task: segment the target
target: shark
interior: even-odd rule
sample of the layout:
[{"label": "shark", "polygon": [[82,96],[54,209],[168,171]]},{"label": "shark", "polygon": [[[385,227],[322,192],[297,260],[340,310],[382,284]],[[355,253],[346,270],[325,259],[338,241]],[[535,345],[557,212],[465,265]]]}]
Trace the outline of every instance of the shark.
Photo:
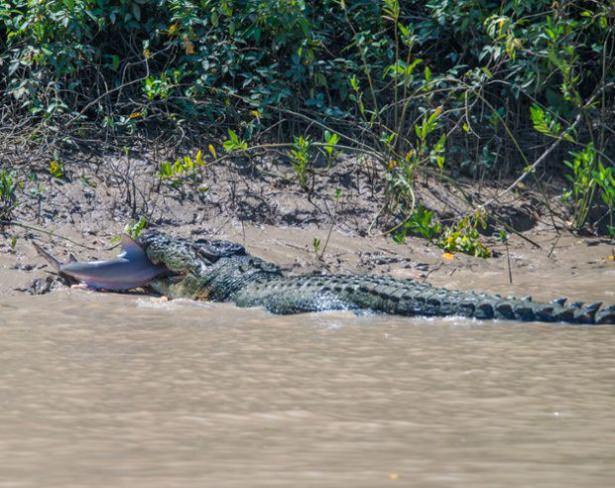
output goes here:
[{"label": "shark", "polygon": [[170,272],[165,266],[153,264],[140,244],[127,235],[122,235],[120,243],[121,253],[115,258],[108,260],[100,260],[79,262],[71,255],[67,263],[63,263],[46,251],[34,241],[33,244],[38,253],[50,263],[59,275],[71,283],[81,283],[94,290],[124,291],[144,286],[154,280]]}]

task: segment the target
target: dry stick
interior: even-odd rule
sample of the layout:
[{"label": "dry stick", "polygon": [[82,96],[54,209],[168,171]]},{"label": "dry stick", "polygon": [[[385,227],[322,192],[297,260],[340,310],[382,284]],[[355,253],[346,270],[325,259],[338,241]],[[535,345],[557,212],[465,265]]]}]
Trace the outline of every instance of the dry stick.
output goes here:
[{"label": "dry stick", "polygon": [[553,244],[552,245],[550,250],[547,256],[549,258],[551,257],[553,253],[555,248],[561,237],[561,234],[557,234],[557,236]]},{"label": "dry stick", "polygon": [[508,239],[505,240],[505,245],[507,257],[508,274],[509,280],[509,284],[513,283],[511,267],[509,250]]},{"label": "dry stick", "polygon": [[12,225],[21,227],[30,230],[46,234],[50,236],[65,240],[77,246],[90,250],[95,250],[97,249],[82,244],[75,241],[65,236],[58,234],[53,231],[49,231],[39,227],[29,224],[24,223],[19,221],[12,220],[6,221],[0,221],[0,225],[4,226],[8,226]]},{"label": "dry stick", "polygon": [[140,83],[146,79],[149,75],[128,82],[106,92],[101,95],[84,106],[82,110],[68,121],[66,125],[69,125],[82,116],[87,110],[98,102],[112,93],[119,91],[126,87],[136,83]]},{"label": "dry stick", "polygon": [[504,190],[483,204],[478,207],[483,209],[487,206],[498,200],[503,196],[511,191],[521,183],[529,175],[535,170],[538,165],[542,163],[553,150],[555,150],[564,139],[564,136],[571,132],[578,124],[582,118],[582,112],[580,112],[571,126],[558,137],[543,153],[534,163],[530,166],[511,184]]},{"label": "dry stick", "polygon": [[[607,154],[599,148],[595,146],[594,151],[602,157],[611,164],[615,166],[615,161]],[[523,94],[532,102],[540,106],[544,109],[544,105],[539,102],[535,97],[528,93]],[[512,86],[512,83],[507,82],[503,80],[492,80],[491,83],[498,84],[502,84],[506,86]],[[576,146],[585,147],[585,144],[575,140],[568,140],[567,142]],[[614,134],[615,133],[608,125],[602,124],[600,129],[609,131]],[[600,88],[600,92],[604,93],[606,89],[613,86],[613,83]],[[566,119],[556,114],[555,114],[560,121],[566,122]]]},{"label": "dry stick", "polygon": [[319,257],[319,260],[323,260],[324,254],[326,250],[328,244],[333,230],[336,223],[332,222],[327,235],[324,245]]},{"label": "dry stick", "polygon": [[435,267],[428,271],[422,279],[421,282],[425,282],[431,274],[437,271],[442,267],[443,263],[441,262]]},{"label": "dry stick", "polygon": [[[374,113],[377,117],[378,124],[381,126],[383,125],[380,117],[379,106],[376,97],[375,90],[371,74],[364,51],[357,45],[360,57],[363,65],[363,69],[369,84],[370,92],[372,99],[373,109]],[[344,8],[344,13],[345,19],[355,38],[358,34],[348,15],[346,8]]]},{"label": "dry stick", "polygon": [[513,233],[527,242],[538,249],[542,249],[542,246],[536,242],[524,235],[519,231],[513,228],[513,227],[499,219],[496,215],[492,216],[496,222],[504,227],[508,231]]}]

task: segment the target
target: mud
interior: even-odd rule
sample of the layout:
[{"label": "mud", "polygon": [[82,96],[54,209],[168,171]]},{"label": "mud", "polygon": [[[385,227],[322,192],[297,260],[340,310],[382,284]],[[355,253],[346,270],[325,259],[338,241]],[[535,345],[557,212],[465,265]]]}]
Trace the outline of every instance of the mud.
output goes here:
[{"label": "mud", "polygon": [[[454,289],[473,289],[520,296],[531,295],[537,299],[544,300],[565,296],[576,301],[615,303],[615,266],[613,244],[605,239],[582,239],[569,234],[555,235],[551,230],[537,231],[528,235],[542,248],[536,248],[523,239],[511,237],[507,253],[505,246],[501,244],[495,246],[499,256],[489,259],[479,259],[460,254],[450,255],[423,239],[410,239],[404,244],[396,244],[386,237],[359,237],[313,225],[297,228],[266,225],[251,225],[225,221],[218,226],[184,225],[181,229],[161,227],[166,231],[194,238],[203,235],[232,240],[244,244],[251,253],[281,265],[284,270],[291,273],[322,271],[341,273],[363,273],[386,274],[400,278],[411,278]],[[0,292],[4,296],[17,295],[35,279],[47,276],[54,271],[36,252],[27,239],[17,240],[14,250],[7,252],[7,243],[0,257]],[[109,249],[114,236],[122,232],[123,225],[117,224],[102,231],[95,237],[72,226],[65,225],[54,228],[57,233],[98,249],[88,250],[60,239],[37,236],[37,241],[65,261],[71,252],[81,260],[111,258],[119,252],[117,248]],[[314,248],[314,238],[322,242],[317,252]],[[512,285],[509,281],[509,257]]]}]

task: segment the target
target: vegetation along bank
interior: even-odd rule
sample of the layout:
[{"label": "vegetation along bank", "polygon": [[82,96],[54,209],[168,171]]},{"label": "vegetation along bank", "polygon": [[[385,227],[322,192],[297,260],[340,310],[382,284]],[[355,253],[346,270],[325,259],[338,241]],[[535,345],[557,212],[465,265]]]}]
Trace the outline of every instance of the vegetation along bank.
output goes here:
[{"label": "vegetation along bank", "polygon": [[[98,212],[98,221],[130,222],[133,233],[149,224],[192,224],[202,209],[245,221],[292,225],[329,224],[357,235],[382,232],[401,244],[410,236],[422,236],[447,251],[489,258],[495,241],[501,242],[543,220],[557,232],[615,236],[615,4],[611,1],[515,1],[281,0],[46,0],[0,1],[0,216],[5,248],[10,250],[25,230],[14,223],[48,228]],[[313,241],[317,253],[326,243]],[[282,211],[293,201],[293,211]]]}]

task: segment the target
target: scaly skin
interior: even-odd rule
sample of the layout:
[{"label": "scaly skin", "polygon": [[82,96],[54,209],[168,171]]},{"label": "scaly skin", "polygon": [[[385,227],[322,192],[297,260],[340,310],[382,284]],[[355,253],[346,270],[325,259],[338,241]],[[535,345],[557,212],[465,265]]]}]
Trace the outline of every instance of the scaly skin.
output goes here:
[{"label": "scaly skin", "polygon": [[461,316],[488,319],[494,318],[527,321],[562,322],[592,324],[615,324],[615,305],[600,309],[600,303],[583,307],[580,303],[566,305],[566,299],[559,299],[551,303],[537,303],[530,299],[506,298],[497,295],[449,290],[410,280],[398,280],[393,278],[361,275],[317,275],[285,276],[277,266],[246,253],[242,246],[225,241],[198,240],[194,243],[151,231],[139,239],[152,263],[165,265],[176,276],[157,280],[151,284],[154,289],[173,298],[181,297],[232,302],[241,307],[261,306],[273,313],[286,314],[332,310],[369,310],[407,316]]}]

